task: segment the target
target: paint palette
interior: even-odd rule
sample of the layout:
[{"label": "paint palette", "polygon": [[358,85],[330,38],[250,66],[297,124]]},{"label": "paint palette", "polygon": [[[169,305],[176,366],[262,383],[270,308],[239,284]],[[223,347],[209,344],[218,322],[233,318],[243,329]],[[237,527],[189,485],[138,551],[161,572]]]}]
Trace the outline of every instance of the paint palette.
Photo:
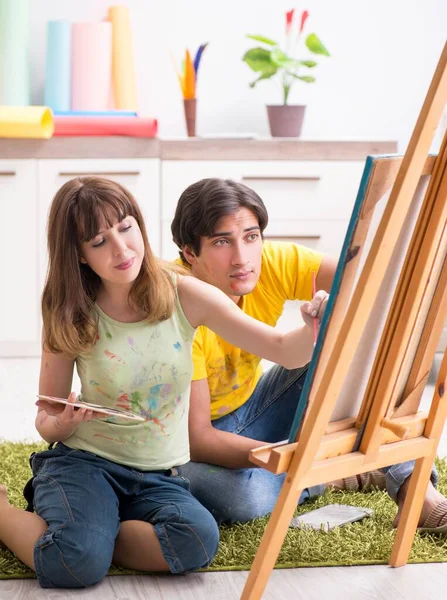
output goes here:
[{"label": "paint palette", "polygon": [[70,402],[66,399],[51,396],[41,395],[37,395],[38,398],[46,401],[64,404],[69,404],[76,408],[87,408],[98,413],[102,413],[106,415],[119,417],[139,421],[145,421],[145,418],[137,414],[119,409],[112,408],[83,401],[77,400],[74,402]]}]

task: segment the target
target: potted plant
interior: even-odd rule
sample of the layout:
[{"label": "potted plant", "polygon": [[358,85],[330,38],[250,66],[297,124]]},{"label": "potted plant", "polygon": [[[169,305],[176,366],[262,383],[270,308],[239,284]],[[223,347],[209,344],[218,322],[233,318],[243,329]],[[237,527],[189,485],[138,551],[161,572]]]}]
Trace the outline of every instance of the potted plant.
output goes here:
[{"label": "potted plant", "polygon": [[247,35],[247,37],[263,44],[248,50],[242,58],[252,70],[258,74],[257,79],[250,83],[250,87],[255,87],[258,82],[275,77],[279,78],[282,91],[283,101],[282,105],[267,105],[271,135],[277,137],[299,137],[304,117],[305,106],[288,104],[291,87],[298,81],[306,83],[313,83],[315,79],[313,71],[317,64],[316,60],[308,59],[300,60],[294,57],[300,44],[313,54],[318,55],[330,56],[328,51],[315,33],[310,33],[303,41],[303,32],[309,13],[305,9],[301,14],[298,27],[294,27],[294,9],[286,12],[286,38],[284,51],[277,42],[260,35]]}]

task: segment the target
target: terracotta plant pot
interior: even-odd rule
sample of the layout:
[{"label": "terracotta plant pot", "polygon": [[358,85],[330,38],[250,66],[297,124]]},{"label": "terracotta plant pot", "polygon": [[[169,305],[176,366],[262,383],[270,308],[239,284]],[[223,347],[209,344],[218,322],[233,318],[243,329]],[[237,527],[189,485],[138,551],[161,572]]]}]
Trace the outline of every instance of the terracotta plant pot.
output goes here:
[{"label": "terracotta plant pot", "polygon": [[306,105],[267,105],[267,109],[271,135],[273,137],[298,137],[300,136]]}]

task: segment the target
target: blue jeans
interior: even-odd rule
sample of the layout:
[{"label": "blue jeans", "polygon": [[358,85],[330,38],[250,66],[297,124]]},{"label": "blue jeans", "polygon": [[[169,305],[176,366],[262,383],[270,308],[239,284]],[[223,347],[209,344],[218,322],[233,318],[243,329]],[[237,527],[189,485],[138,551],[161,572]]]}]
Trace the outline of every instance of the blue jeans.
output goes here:
[{"label": "blue jeans", "polygon": [[[189,479],[191,492],[212,514],[218,523],[246,522],[252,519],[272,512],[285,478],[285,474],[276,475],[262,468],[253,468],[233,469],[202,463],[190,462],[182,467],[182,474]],[[240,407],[231,413],[211,422],[214,428],[269,443],[277,442],[288,438],[297,403],[303,387],[308,366],[290,371],[278,365],[264,373],[249,399]],[[398,490],[407,477],[412,473],[414,465],[414,461],[382,469],[386,474],[387,491],[396,500]],[[323,493],[326,484],[321,484],[304,490],[299,499],[298,504]],[[431,481],[436,485],[437,474],[434,468]]]},{"label": "blue jeans", "polygon": [[[190,481],[191,492],[212,514],[218,523],[246,522],[254,518],[270,513],[273,509],[285,478],[285,474],[276,475],[262,468],[251,468],[233,469],[202,463],[190,462],[182,467],[182,472]],[[291,371],[277,365],[263,374],[251,396],[243,405],[231,413],[211,422],[215,428],[269,443],[280,441],[288,438],[297,402],[303,387],[307,366]],[[321,495],[326,487],[322,484],[303,491],[299,500],[299,505],[311,497]]]},{"label": "blue jeans", "polygon": [[77,588],[91,585],[103,579],[111,565],[115,543],[121,521],[132,520],[145,521],[153,525],[165,559],[172,573],[185,573],[208,565],[217,552],[219,536],[217,525],[210,513],[190,494],[188,481],[180,475],[178,468],[161,471],[145,472],[123,466],[101,458],[92,453],[70,448],[59,442],[54,448],[34,455],[31,460],[34,477],[32,481],[33,503],[36,513],[46,521],[48,528],[38,540],[34,550],[35,569],[40,585],[45,588]]}]

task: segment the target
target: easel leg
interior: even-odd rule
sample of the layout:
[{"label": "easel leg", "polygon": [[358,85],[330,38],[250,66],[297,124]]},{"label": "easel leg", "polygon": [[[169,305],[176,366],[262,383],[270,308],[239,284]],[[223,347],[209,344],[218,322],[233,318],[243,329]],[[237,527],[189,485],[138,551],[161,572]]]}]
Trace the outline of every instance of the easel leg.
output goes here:
[{"label": "easel leg", "polygon": [[259,547],[254,560],[240,600],[260,600],[278,556],[299,498],[301,494],[301,490],[294,490],[287,478],[284,483]]},{"label": "easel leg", "polygon": [[396,567],[406,564],[411,548],[426,492],[431,471],[442,430],[447,417],[447,399],[445,392],[447,377],[447,348],[444,355],[436,385],[432,402],[424,434],[427,438],[432,439],[435,445],[433,451],[427,456],[416,461],[415,468],[410,480],[409,486],[397,532],[396,538],[390,558],[389,565]]},{"label": "easel leg", "polygon": [[417,460],[410,481],[401,516],[397,530],[396,538],[393,547],[389,562],[390,566],[397,567],[405,565],[408,560],[425,497],[431,473],[434,457],[431,455]]}]

